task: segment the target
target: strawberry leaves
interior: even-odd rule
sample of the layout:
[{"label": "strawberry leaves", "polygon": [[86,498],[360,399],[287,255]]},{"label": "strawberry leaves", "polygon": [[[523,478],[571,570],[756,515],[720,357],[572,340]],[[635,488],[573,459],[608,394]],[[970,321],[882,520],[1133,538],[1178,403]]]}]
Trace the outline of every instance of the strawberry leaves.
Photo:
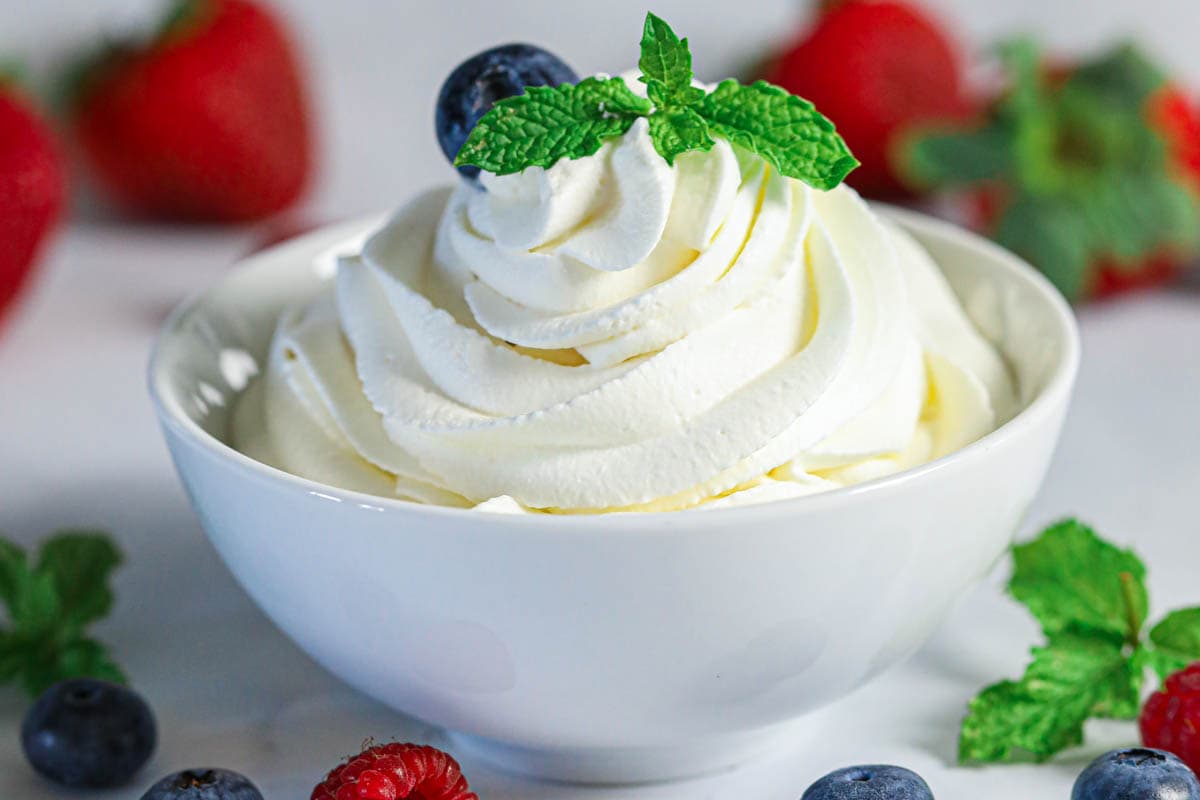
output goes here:
[{"label": "strawberry leaves", "polygon": [[1137,717],[1147,665],[1164,677],[1200,658],[1200,607],[1173,612],[1152,629],[1146,642],[1142,636],[1148,605],[1144,565],[1132,551],[1121,549],[1099,538],[1090,528],[1073,519],[1047,528],[1036,540],[1013,548],[1014,570],[1008,590],[1039,621],[1047,643],[1032,650],[1032,659],[1021,679],[1002,681],[985,689],[971,702],[960,733],[959,758],[962,763],[1006,762],[1031,757],[1039,762],[1083,741],[1083,724],[1090,718],[1132,719]]},{"label": "strawberry leaves", "polygon": [[0,598],[7,611],[7,625],[0,625],[0,682],[18,682],[33,696],[61,680],[85,675],[124,683],[125,675],[109,656],[104,645],[86,635],[87,627],[108,614],[114,601],[108,580],[123,558],[109,537],[96,532],[63,532],[43,544],[34,562],[24,550],[8,541],[0,540]]},{"label": "strawberry leaves", "polygon": [[648,99],[637,96],[619,79],[589,78],[577,84],[564,84],[554,87],[528,87],[522,95],[501,100],[476,125],[455,160],[455,166],[475,166],[500,175],[519,172],[531,166],[549,167],[561,159],[583,158],[597,153],[604,141],[624,135],[639,117],[648,118],[648,131],[657,153],[670,165],[684,152],[711,150],[716,135],[764,159],[780,173],[826,191],[835,187],[858,165],[831,122],[805,100],[762,81],[745,86],[728,79],[710,93],[693,85],[692,59],[686,38],[681,40],[664,20],[649,13],[644,24],[639,66]]}]

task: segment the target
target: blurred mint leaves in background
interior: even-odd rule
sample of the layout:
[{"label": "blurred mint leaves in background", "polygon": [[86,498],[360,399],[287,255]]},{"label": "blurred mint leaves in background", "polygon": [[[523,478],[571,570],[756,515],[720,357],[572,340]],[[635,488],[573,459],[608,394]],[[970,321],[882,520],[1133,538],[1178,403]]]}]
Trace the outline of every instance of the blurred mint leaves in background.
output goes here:
[{"label": "blurred mint leaves in background", "polygon": [[985,119],[976,126],[928,130],[913,136],[903,150],[903,166],[911,179],[924,188],[970,188],[988,197],[988,218],[979,221],[999,242],[1036,265],[1072,300],[1095,293],[1099,271],[1137,273],[1152,259],[1194,256],[1200,243],[1200,174],[1177,152],[1190,134],[1181,128],[1178,117],[1187,114],[1185,100],[1162,72],[1131,45],[1119,47],[1091,61],[1068,66],[1048,63],[1030,41],[1010,42],[999,49],[1009,88],[989,109]]}]

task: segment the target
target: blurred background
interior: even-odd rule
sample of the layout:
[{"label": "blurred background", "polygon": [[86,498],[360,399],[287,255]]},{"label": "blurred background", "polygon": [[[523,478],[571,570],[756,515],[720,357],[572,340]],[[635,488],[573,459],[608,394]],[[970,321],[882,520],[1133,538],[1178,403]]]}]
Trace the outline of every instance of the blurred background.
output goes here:
[{"label": "blurred background", "polygon": [[[321,218],[349,216],[399,204],[417,188],[448,177],[432,132],[432,109],[441,81],[464,56],[505,40],[531,41],[559,54],[580,72],[625,70],[635,63],[640,21],[648,7],[646,0],[574,2],[567,0],[337,0],[277,0],[305,55],[320,113],[320,178],[311,197],[311,206]],[[1195,42],[1200,11],[1191,0],[925,0],[927,6],[969,47],[980,49],[1012,33],[1031,33],[1047,44],[1068,54],[1091,53],[1117,40],[1136,38],[1171,70],[1200,88],[1200,51]],[[0,57],[26,61],[38,82],[47,80],[51,68],[105,36],[117,36],[156,25],[166,4],[157,0],[3,0],[0,4]],[[699,77],[710,80],[744,72],[747,65],[797,34],[813,5],[802,0],[742,0],[720,3],[709,0],[655,0],[648,6],[691,39]]]}]

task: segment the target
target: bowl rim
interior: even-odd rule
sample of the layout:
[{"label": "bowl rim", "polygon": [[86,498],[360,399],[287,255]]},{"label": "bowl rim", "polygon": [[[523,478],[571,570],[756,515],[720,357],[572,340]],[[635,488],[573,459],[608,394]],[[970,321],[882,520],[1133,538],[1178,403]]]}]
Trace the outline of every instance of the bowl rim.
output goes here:
[{"label": "bowl rim", "polygon": [[988,451],[1034,426],[1069,400],[1082,353],[1077,322],[1071,307],[1055,286],[1041,273],[1014,253],[971,231],[930,215],[880,202],[871,205],[906,229],[974,249],[1003,266],[1010,281],[1022,282],[1048,304],[1061,343],[1060,354],[1051,376],[1034,398],[1008,421],[965,447],[915,467],[861,483],[804,496],[716,509],[687,509],[671,512],[617,512],[586,514],[507,514],[420,503],[345,489],[304,478],[256,460],[201,428],[185,411],[168,385],[165,353],[167,343],[179,335],[185,322],[220,288],[243,273],[256,269],[260,261],[289,249],[301,250],[312,246],[312,240],[343,230],[348,238],[377,226],[388,216],[371,213],[354,220],[323,227],[242,258],[220,280],[193,293],[174,308],[156,336],[147,365],[148,390],[162,426],[253,481],[280,485],[329,502],[346,503],[365,509],[439,518],[501,522],[522,526],[565,526],[582,530],[599,526],[612,529],[614,518],[622,520],[621,527],[654,521],[685,532],[689,525],[677,526],[670,523],[698,520],[691,512],[701,512],[704,520],[717,519],[732,524],[755,517],[815,512],[832,505],[858,501],[858,497],[895,491],[912,482],[926,480],[960,464],[984,457]]}]

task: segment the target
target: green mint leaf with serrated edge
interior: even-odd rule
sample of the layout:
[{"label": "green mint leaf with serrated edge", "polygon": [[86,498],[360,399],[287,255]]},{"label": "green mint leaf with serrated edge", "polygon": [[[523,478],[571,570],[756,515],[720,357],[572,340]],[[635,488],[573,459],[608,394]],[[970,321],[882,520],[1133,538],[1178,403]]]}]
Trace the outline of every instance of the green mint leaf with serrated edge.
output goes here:
[{"label": "green mint leaf with serrated edge", "polygon": [[121,562],[121,553],[106,535],[94,532],[68,531],[50,539],[41,546],[35,565],[16,544],[0,539],[0,598],[7,612],[7,625],[0,625],[0,683],[16,681],[33,695],[66,678],[87,676],[123,682],[126,678],[102,644],[84,635],[88,625],[109,613],[114,599],[108,584],[110,575]]},{"label": "green mint leaf with serrated edge", "polygon": [[1023,756],[1041,761],[1068,747],[1083,743],[1083,723],[1091,716],[1111,716],[1125,718],[1136,715],[1141,684],[1121,646],[1107,640],[1067,633],[1057,637],[1047,645],[1033,650],[1033,659],[1021,680],[1001,682],[986,689],[972,701],[960,735],[959,760],[965,763],[986,763],[1015,760]]},{"label": "green mint leaf with serrated edge", "polygon": [[691,55],[686,37],[681,40],[666,22],[652,13],[648,13],[645,21],[641,46],[641,54],[638,64],[641,74],[639,80],[647,85],[648,96],[660,110],[685,107],[699,101],[704,95],[703,91],[692,86],[693,72]]},{"label": "green mint leaf with serrated edge", "polygon": [[53,579],[61,607],[60,616],[64,625],[79,629],[107,615],[111,609],[114,597],[107,583],[111,574],[122,561],[121,553],[109,539],[94,532],[65,532],[46,542],[41,548],[38,569]]},{"label": "green mint leaf with serrated edge", "polygon": [[550,167],[559,160],[583,158],[597,153],[604,141],[624,135],[638,117],[647,117],[654,148],[670,165],[682,152],[711,150],[715,134],[767,161],[777,172],[823,190],[835,188],[858,164],[829,120],[816,111],[812,104],[762,80],[745,87],[735,81],[724,81],[710,94],[692,84],[692,59],[686,38],[681,40],[663,19],[648,13],[644,26],[639,66],[648,97],[637,97],[620,79],[594,78],[554,87],[527,87],[522,95],[501,100],[476,124],[455,160],[455,166],[474,166],[498,175],[518,173],[529,167]]},{"label": "green mint leaf with serrated edge", "polygon": [[656,150],[670,166],[678,155],[691,151],[708,151],[716,144],[709,134],[708,126],[696,112],[689,108],[673,112],[659,112],[649,118],[649,131]]},{"label": "green mint leaf with serrated edge", "polygon": [[711,130],[734,144],[758,155],[783,175],[800,180],[818,189],[828,190],[837,186],[858,164],[830,121],[818,112],[810,102],[763,81],[747,85],[730,78],[722,82],[697,105],[696,110],[708,123]]},{"label": "green mint leaf with serrated edge", "polygon": [[650,101],[635,95],[620,78],[587,78],[576,84],[564,84],[554,87],[527,87],[524,94],[499,101],[476,125],[454,161],[456,166],[473,165],[498,175],[513,174],[530,167],[549,167],[561,159],[578,159],[597,153],[605,140],[623,135],[638,117],[647,115],[651,108]]},{"label": "green mint leaf with serrated edge", "polygon": [[1195,662],[1200,661],[1200,607],[1193,607],[1172,612],[1152,628],[1149,634],[1149,638],[1154,647],[1153,656],[1150,664],[1163,679]]},{"label": "green mint leaf with serrated edge", "polygon": [[1013,548],[1015,568],[1009,587],[1011,594],[1031,611],[1049,638],[1068,630],[1092,631],[1108,636],[1117,642],[1136,643],[1147,613],[1148,597],[1144,582],[1145,566],[1131,551],[1120,549],[1100,539],[1092,529],[1075,520],[1067,520],[1051,527],[1034,541]]}]

